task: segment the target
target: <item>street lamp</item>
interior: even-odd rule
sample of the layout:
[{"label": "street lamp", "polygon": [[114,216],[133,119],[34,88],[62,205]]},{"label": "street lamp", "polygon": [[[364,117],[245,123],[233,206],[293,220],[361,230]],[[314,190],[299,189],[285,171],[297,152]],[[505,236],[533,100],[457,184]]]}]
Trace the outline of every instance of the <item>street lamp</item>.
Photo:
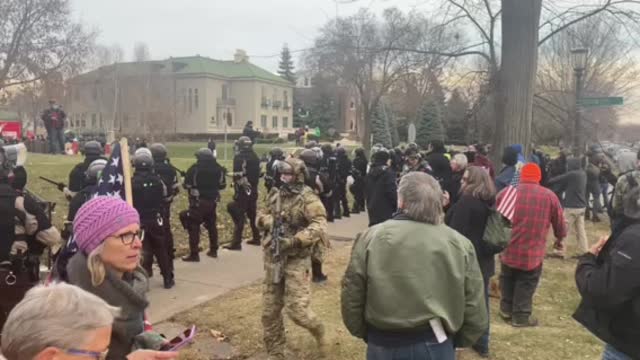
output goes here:
[{"label": "street lamp", "polygon": [[588,49],[582,48],[579,48],[571,50],[571,57],[575,80],[575,99],[574,116],[573,153],[577,157],[581,155],[585,148],[580,107],[579,103],[582,96],[583,84],[583,76],[586,68],[587,62]]}]

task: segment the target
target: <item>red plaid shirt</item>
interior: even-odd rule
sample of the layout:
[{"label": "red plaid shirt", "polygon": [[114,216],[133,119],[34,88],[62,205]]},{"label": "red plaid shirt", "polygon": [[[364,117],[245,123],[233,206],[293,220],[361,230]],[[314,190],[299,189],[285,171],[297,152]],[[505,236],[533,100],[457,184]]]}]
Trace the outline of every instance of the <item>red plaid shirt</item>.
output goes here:
[{"label": "red plaid shirt", "polygon": [[513,268],[528,271],[538,268],[542,264],[546,249],[546,239],[550,226],[553,226],[555,237],[562,240],[567,234],[567,227],[564,220],[563,211],[559,201],[554,193],[538,184],[521,181],[517,188],[517,199],[514,213],[512,235],[511,241],[500,257],[503,264]]}]

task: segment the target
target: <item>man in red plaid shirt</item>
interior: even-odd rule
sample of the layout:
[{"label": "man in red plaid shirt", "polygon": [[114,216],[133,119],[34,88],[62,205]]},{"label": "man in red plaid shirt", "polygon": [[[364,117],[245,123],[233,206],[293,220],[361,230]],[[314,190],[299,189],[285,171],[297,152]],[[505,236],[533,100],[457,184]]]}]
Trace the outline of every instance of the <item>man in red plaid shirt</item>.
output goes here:
[{"label": "man in red plaid shirt", "polygon": [[[502,317],[516,327],[537,326],[538,322],[532,315],[532,300],[542,272],[542,265],[546,250],[546,239],[550,226],[553,226],[557,246],[561,246],[561,242],[567,236],[567,228],[564,220],[562,208],[558,199],[553,192],[539,185],[541,178],[541,171],[537,164],[531,163],[522,167],[520,182],[517,188],[517,197],[512,222],[513,226],[511,241],[500,257],[502,262],[500,280],[502,296],[501,300],[500,313]],[[499,195],[498,202],[501,200]]]}]

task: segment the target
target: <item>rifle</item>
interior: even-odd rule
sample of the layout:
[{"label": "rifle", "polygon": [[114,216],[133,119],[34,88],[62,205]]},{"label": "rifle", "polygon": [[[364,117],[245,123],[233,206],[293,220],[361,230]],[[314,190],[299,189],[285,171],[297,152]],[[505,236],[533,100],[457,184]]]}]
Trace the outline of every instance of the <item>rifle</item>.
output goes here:
[{"label": "rifle", "polygon": [[181,175],[182,177],[186,177],[186,172],[181,170],[180,169],[176,167],[172,164],[169,163],[169,166]]},{"label": "rifle", "polygon": [[39,178],[51,184],[56,185],[59,191],[64,191],[64,189],[66,186],[64,183],[55,181],[46,177],[42,176],[39,177]]},{"label": "rifle", "polygon": [[272,227],[271,240],[271,251],[274,264],[273,275],[273,283],[278,285],[281,281],[284,273],[284,260],[281,253],[281,241],[284,234],[282,217],[281,200],[280,193],[277,193],[274,218],[274,222]]}]

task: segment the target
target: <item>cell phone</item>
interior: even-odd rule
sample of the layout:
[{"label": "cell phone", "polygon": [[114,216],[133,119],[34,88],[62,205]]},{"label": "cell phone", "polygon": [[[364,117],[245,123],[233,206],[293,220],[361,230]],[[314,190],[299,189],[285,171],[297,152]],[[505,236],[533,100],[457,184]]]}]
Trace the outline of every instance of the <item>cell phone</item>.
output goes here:
[{"label": "cell phone", "polygon": [[177,351],[189,344],[193,342],[196,334],[196,327],[194,324],[193,326],[185,330],[179,335],[175,337],[168,343],[167,343],[160,348],[160,351]]}]

